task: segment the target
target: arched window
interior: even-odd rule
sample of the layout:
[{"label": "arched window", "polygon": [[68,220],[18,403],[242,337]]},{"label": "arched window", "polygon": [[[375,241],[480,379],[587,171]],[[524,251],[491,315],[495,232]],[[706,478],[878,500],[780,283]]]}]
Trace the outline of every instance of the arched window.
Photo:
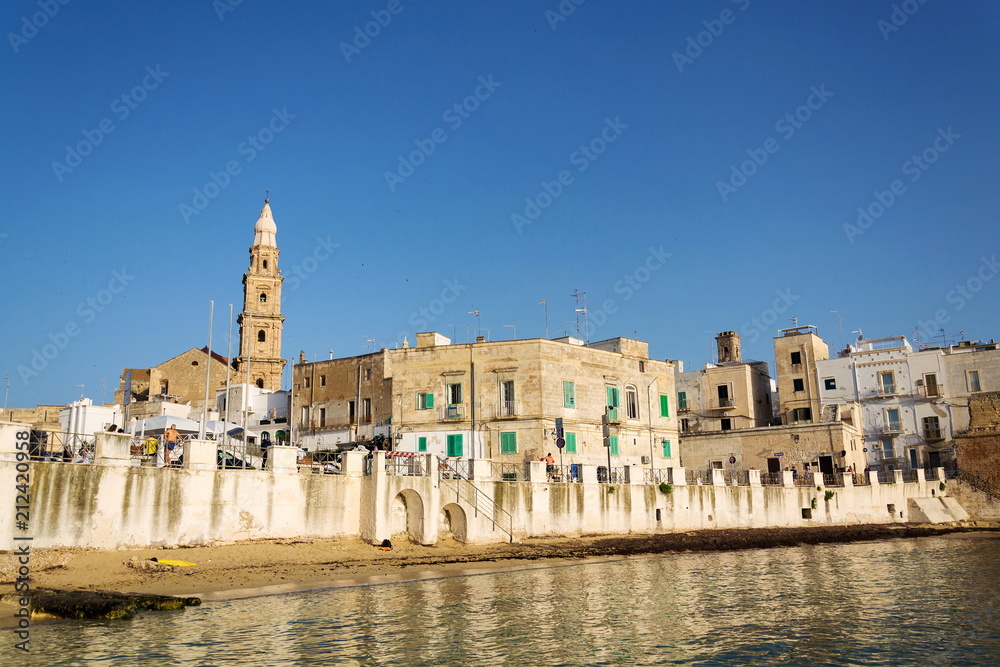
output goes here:
[{"label": "arched window", "polygon": [[259,301],[262,303],[266,303],[267,301],[267,297],[266,293],[261,293],[259,297]]},{"label": "arched window", "polygon": [[264,259],[262,263],[262,266],[264,270],[268,269],[268,260]]},{"label": "arched window", "polygon": [[625,388],[626,412],[627,419],[639,419],[639,405],[637,388],[633,385],[627,385]]},{"label": "arched window", "polygon": [[266,334],[264,330],[263,329],[258,331],[258,342],[266,342]]},{"label": "arched window", "polygon": [[262,388],[264,387],[264,383],[263,379],[257,379],[256,384],[256,385],[258,388]]}]

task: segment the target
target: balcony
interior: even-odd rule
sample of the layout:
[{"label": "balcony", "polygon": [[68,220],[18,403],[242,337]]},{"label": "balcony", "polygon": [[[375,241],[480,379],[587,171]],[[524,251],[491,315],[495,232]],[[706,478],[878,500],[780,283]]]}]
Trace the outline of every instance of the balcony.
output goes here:
[{"label": "balcony", "polygon": [[712,401],[708,408],[711,410],[726,410],[733,409],[736,407],[734,398],[720,398]]},{"label": "balcony", "polygon": [[451,405],[441,408],[440,420],[445,421],[460,421],[466,419],[466,410],[464,405]]},{"label": "balcony", "polygon": [[882,429],[882,433],[887,434],[899,434],[903,431],[901,421],[888,421],[883,425]]},{"label": "balcony", "polygon": [[876,388],[873,392],[875,396],[880,397],[889,397],[898,395],[897,387],[893,384],[883,384]]},{"label": "balcony", "polygon": [[618,407],[610,408],[607,411],[609,423],[621,423],[621,416]]},{"label": "balcony", "polygon": [[924,440],[928,442],[936,442],[944,440],[940,428],[935,429],[924,429],[923,434]]},{"label": "balcony", "polygon": [[495,407],[495,418],[500,419],[505,419],[516,418],[519,412],[517,401],[500,401]]}]

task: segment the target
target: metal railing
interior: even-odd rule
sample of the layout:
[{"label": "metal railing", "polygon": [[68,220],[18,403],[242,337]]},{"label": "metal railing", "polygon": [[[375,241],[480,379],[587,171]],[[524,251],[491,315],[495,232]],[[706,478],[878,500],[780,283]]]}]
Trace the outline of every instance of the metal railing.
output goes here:
[{"label": "metal railing", "polygon": [[598,483],[623,484],[628,482],[628,477],[625,467],[611,467],[610,469],[606,466],[598,466],[597,471],[597,479]]},{"label": "metal railing", "polygon": [[762,472],[760,476],[762,486],[783,486],[783,476],[781,472]]},{"label": "metal railing", "polygon": [[749,486],[749,472],[746,470],[727,470],[724,474],[725,481],[727,486]]},{"label": "metal railing", "polygon": [[518,409],[517,401],[500,401],[496,407],[496,418],[503,418],[516,417],[518,414]]},{"label": "metal railing", "polygon": [[[513,519],[510,513],[503,509],[489,496],[483,492],[471,481],[466,477],[461,476],[462,465],[456,465],[462,461],[445,459],[438,457],[438,467],[442,474],[440,478],[443,490],[446,486],[454,487],[456,503],[464,502],[472,508],[474,517],[481,513],[487,515],[494,527],[507,534],[513,542]],[[466,459],[465,472],[467,476],[471,469]],[[442,473],[447,469],[453,474],[446,476]]]},{"label": "metal railing", "polygon": [[805,487],[812,486],[813,482],[813,472],[807,473],[800,473],[795,475],[793,479],[793,485],[797,487]]},{"label": "metal railing", "polygon": [[527,481],[526,463],[505,463],[493,461],[491,466],[492,470],[492,478],[494,481],[517,482]]},{"label": "metal railing", "polygon": [[386,454],[385,467],[387,474],[395,476],[427,476],[428,472],[426,468],[426,456],[420,455],[412,455],[402,456],[403,453],[389,452]]},{"label": "metal railing", "polygon": [[547,476],[547,480],[551,482],[581,482],[579,465],[573,464],[568,465],[552,465],[546,467]]},{"label": "metal railing", "polygon": [[672,475],[670,469],[644,469],[644,482],[647,484],[651,484],[672,483]]},{"label": "metal railing", "polygon": [[889,484],[894,483],[895,479],[893,471],[883,470],[885,471],[877,471],[877,479],[879,484]]},{"label": "metal railing", "polygon": [[699,474],[697,470],[686,469],[685,471],[686,485],[699,485]]},{"label": "metal railing", "polygon": [[30,431],[29,442],[29,451],[31,459],[35,461],[74,463],[92,463],[97,435],[92,435],[35,429]]},{"label": "metal railing", "polygon": [[854,486],[864,486],[870,484],[870,480],[868,474],[863,472],[859,473],[855,472],[857,473],[853,473],[853,482]]},{"label": "metal railing", "polygon": [[902,482],[914,482],[918,481],[918,475],[917,470],[913,469],[902,471]]},{"label": "metal railing", "polygon": [[470,460],[457,458],[444,458],[438,457],[438,470],[440,478],[447,479],[471,479],[471,465]]},{"label": "metal railing", "polygon": [[842,474],[836,473],[825,473],[822,477],[824,486],[829,487],[842,487],[844,484]]}]

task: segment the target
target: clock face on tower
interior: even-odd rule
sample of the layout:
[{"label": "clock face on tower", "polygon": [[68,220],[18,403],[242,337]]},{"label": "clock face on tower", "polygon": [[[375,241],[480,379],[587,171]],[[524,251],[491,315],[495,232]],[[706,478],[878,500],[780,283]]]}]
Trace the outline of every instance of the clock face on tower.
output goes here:
[{"label": "clock face on tower", "polygon": [[281,355],[281,337],[284,318],[281,314],[281,289],[283,278],[278,267],[279,250],[276,244],[276,227],[267,198],[254,228],[254,241],[250,249],[250,265],[243,277],[244,293],[243,311],[238,318],[240,337],[240,352],[233,364],[242,381],[248,381],[259,387],[273,391],[280,391],[285,361]]}]

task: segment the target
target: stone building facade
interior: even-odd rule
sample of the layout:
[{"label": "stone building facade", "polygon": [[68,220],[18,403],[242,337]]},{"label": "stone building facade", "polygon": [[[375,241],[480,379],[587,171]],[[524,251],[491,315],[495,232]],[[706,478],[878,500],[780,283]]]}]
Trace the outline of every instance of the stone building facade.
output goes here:
[{"label": "stone building facade", "polygon": [[130,405],[129,418],[161,414],[157,411],[150,412],[141,404],[165,401],[203,407],[205,400],[206,363],[209,367],[210,402],[214,401],[215,389],[225,386],[228,363],[227,358],[213,352],[209,356],[207,347],[190,349],[158,365],[146,369],[126,368],[121,374],[119,387],[115,394],[115,403]]},{"label": "stone building facade", "polygon": [[[587,345],[571,337],[554,340],[539,339],[455,344],[436,332],[417,333],[417,345],[344,359],[305,362],[303,354],[293,370],[293,402],[296,440],[311,450],[384,435],[397,451],[514,462],[537,460],[549,453],[558,458],[556,418],[562,419],[565,445],[562,451],[564,464],[580,463],[607,464],[610,453],[612,467],[633,464],[662,468],[676,467],[679,455],[673,364],[649,358],[647,343],[620,337]],[[610,418],[609,447],[605,447],[602,420],[606,410]]]},{"label": "stone building facade", "polygon": [[816,363],[829,358],[829,350],[827,344],[818,335],[814,325],[779,330],[781,336],[774,338],[775,368],[780,406],[781,423],[786,424],[805,422],[824,421],[820,414],[820,401],[821,395],[815,371]]}]

